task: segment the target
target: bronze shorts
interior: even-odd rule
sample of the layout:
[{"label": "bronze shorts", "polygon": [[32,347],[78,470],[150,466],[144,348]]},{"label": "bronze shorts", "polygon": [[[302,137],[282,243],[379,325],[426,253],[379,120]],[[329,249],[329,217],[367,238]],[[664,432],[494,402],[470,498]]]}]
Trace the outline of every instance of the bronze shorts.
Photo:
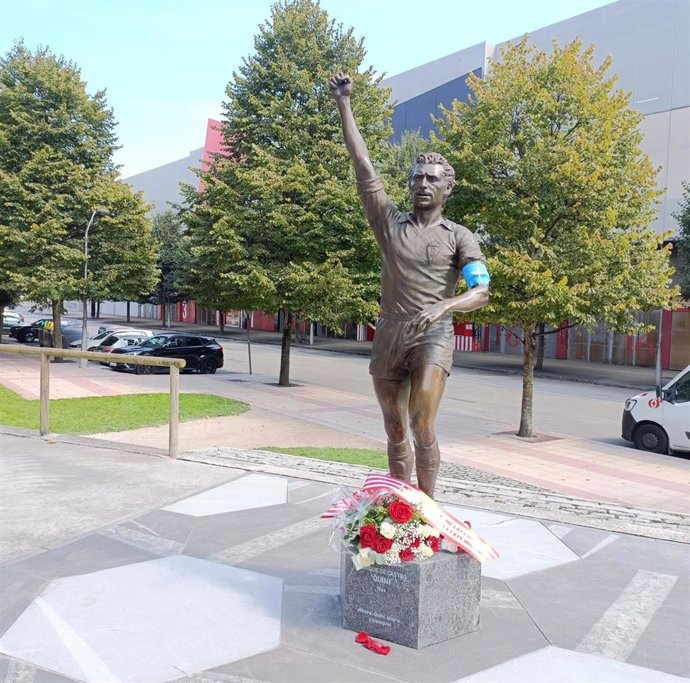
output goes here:
[{"label": "bronze shorts", "polygon": [[439,365],[449,374],[452,366],[454,346],[454,332],[451,318],[447,318],[435,323],[424,332],[413,332],[410,328],[412,316],[408,319],[382,317],[377,324],[372,349],[372,353],[369,371],[372,376],[383,379],[400,380],[407,378],[413,371],[425,364]]}]

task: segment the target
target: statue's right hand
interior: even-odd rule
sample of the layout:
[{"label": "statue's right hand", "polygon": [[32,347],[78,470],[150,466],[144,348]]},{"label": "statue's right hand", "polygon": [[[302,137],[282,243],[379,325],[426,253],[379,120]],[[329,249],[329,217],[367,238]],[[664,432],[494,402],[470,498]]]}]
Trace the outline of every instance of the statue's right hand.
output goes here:
[{"label": "statue's right hand", "polygon": [[342,72],[332,77],[328,84],[335,99],[348,97],[351,95],[353,86],[352,78],[348,75]]}]

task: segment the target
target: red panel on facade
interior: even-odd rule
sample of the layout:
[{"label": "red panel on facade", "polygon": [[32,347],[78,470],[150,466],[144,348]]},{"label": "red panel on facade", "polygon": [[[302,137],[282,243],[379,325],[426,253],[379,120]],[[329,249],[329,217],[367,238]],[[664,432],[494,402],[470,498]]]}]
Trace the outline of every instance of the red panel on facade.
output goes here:
[{"label": "red panel on facade", "polygon": [[[206,135],[203,155],[201,165],[202,171],[207,171],[215,155],[225,153],[221,131],[221,122],[213,119],[208,119],[207,124]],[[202,181],[199,180],[198,190],[203,193],[204,189]]]}]

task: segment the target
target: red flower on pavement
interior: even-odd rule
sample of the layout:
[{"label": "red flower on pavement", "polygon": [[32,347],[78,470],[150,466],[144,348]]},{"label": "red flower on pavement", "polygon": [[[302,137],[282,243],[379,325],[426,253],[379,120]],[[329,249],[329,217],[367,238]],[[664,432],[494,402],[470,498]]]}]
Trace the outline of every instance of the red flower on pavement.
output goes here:
[{"label": "red flower on pavement", "polygon": [[431,549],[435,552],[438,552],[440,549],[440,541],[439,537],[434,536],[430,536],[427,540],[427,543]]},{"label": "red flower on pavement", "polygon": [[395,501],[388,506],[388,513],[392,520],[397,523],[405,523],[409,522],[413,515],[413,510],[409,505],[401,501]]},{"label": "red flower on pavement", "polygon": [[404,562],[408,562],[414,560],[415,558],[412,548],[412,546],[408,546],[407,548],[403,549],[400,553],[400,559]]},{"label": "red flower on pavement", "polygon": [[378,536],[376,528],[373,524],[369,524],[361,527],[359,531],[360,543],[360,548],[373,547],[372,543]]}]

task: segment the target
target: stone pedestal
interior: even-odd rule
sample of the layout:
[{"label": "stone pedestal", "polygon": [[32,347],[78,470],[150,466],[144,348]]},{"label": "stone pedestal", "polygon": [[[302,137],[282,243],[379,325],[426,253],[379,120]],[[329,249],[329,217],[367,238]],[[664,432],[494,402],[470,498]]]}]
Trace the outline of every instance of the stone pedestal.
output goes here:
[{"label": "stone pedestal", "polygon": [[439,552],[429,559],[387,566],[377,565],[358,570],[352,565],[352,551],[344,550],[341,556],[341,599],[344,628],[355,632],[364,631],[371,636],[409,647],[418,649],[478,630],[481,582],[481,564],[466,553]]}]

